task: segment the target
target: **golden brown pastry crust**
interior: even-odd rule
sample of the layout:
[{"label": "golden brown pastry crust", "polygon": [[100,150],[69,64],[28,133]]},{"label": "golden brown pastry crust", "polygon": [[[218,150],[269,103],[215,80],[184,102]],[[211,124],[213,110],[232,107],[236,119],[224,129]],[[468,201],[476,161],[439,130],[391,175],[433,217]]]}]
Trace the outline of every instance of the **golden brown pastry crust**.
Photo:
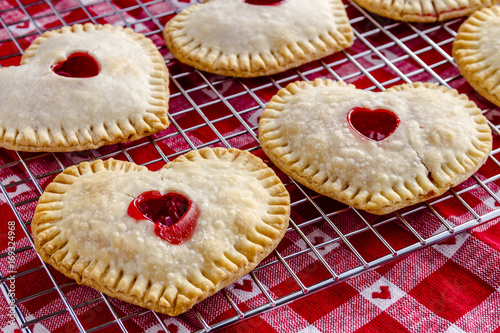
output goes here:
[{"label": "golden brown pastry crust", "polygon": [[439,22],[468,15],[481,8],[499,3],[499,0],[449,0],[445,1],[441,0],[398,0],[394,1],[382,0],[355,0],[360,6],[373,13],[392,19],[402,21],[426,23],[439,21]]},{"label": "golden brown pastry crust", "polygon": [[498,57],[498,50],[500,46],[500,41],[498,37],[500,33],[500,7],[494,6],[490,8],[484,8],[477,11],[465,21],[461,24],[456,38],[453,44],[453,55],[459,70],[464,77],[474,89],[487,99],[498,106],[500,106],[500,61]]},{"label": "golden brown pastry crust", "polygon": [[[91,149],[110,144],[135,140],[164,129],[168,126],[168,72],[163,58],[151,40],[127,28],[104,25],[94,25],[89,23],[84,25],[77,24],[72,26],[46,32],[35,40],[23,54],[21,66],[3,68],[0,72],[0,146],[9,149],[35,152],[42,151],[71,151]],[[59,76],[52,71],[52,66],[75,53],[89,53],[100,65],[100,74],[89,78],[71,78]]]},{"label": "golden brown pastry crust", "polygon": [[[280,90],[266,107],[259,122],[259,137],[263,149],[274,164],[291,177],[315,191],[352,206],[376,214],[385,214],[439,195],[468,178],[484,163],[491,149],[491,131],[484,116],[474,103],[456,91],[429,83],[402,84],[380,93],[357,90],[353,85],[318,79],[313,82],[295,82]],[[388,109],[399,117],[401,123],[389,137],[381,141],[374,141],[361,136],[348,124],[347,115],[352,108],[360,106],[371,109]]]},{"label": "golden brown pastry crust", "polygon": [[[290,210],[290,197],[276,174],[256,156],[236,149],[206,148],[199,151],[192,151],[167,164],[156,173],[132,163],[113,160],[88,162],[67,168],[48,186],[39,201],[32,223],[32,229],[35,247],[42,259],[67,276],[116,298],[169,315],[178,315],[250,271],[275,248],[286,232]],[[193,238],[180,245],[172,245],[158,237],[151,231],[152,221],[137,220],[127,215],[127,208],[131,201],[141,193],[151,190],[181,193],[197,203],[201,211]]]},{"label": "golden brown pastry crust", "polygon": [[163,33],[166,44],[176,58],[189,65],[208,72],[229,76],[252,77],[275,74],[337,52],[352,45],[353,41],[353,34],[342,2],[338,0],[289,0],[277,6],[268,6],[250,5],[241,0],[212,0],[207,3],[195,5],[185,9],[167,23]]}]

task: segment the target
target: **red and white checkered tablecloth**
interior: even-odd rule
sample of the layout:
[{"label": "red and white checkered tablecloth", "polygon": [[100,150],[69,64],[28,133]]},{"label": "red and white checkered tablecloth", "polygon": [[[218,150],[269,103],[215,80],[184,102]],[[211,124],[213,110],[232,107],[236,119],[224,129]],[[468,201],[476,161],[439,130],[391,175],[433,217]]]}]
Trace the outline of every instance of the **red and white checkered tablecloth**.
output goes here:
[{"label": "red and white checkered tablecloth", "polygon": [[[498,266],[500,262],[500,226],[496,221],[478,228],[470,233],[463,233],[440,244],[427,248],[394,263],[382,267],[297,301],[271,312],[259,316],[227,329],[227,332],[247,332],[251,331],[268,332],[407,332],[500,332],[500,275]],[[314,266],[303,269],[313,276]],[[233,287],[243,289],[244,284],[240,282]],[[286,286],[287,281],[283,281],[277,288]]]},{"label": "red and white checkered tablecloth", "polygon": [[[281,85],[301,78],[290,73],[268,78],[238,80],[209,75],[202,77],[190,68],[175,61],[166,48],[161,37],[161,27],[174,15],[176,10],[196,1],[76,0],[48,1],[26,0],[0,0],[0,66],[18,65],[21,53],[42,31],[78,22],[110,23],[129,26],[138,32],[144,33],[158,45],[175,79],[171,84],[170,112],[176,124],[152,137],[155,145],[146,139],[120,146],[114,145],[89,152],[46,154],[28,154],[0,149],[0,181],[5,192],[0,194],[0,271],[4,283],[0,300],[0,332],[22,332],[11,318],[11,309],[5,289],[12,285],[18,310],[33,332],[78,332],[77,328],[66,308],[71,305],[85,331],[120,332],[119,322],[128,332],[193,332],[204,328],[193,310],[174,318],[156,314],[111,298],[103,297],[94,289],[78,285],[49,267],[50,277],[43,268],[20,222],[25,222],[27,231],[40,193],[62,168],[92,158],[130,159],[155,171],[163,165],[162,155],[172,158],[196,146],[222,146],[220,135],[230,146],[246,149],[268,161],[253,137],[232,114],[239,111],[248,128],[255,129],[264,105]],[[466,232],[340,283],[222,329],[223,332],[357,332],[500,332],[500,224],[497,218]],[[355,30],[361,33],[373,45],[414,81],[436,81],[436,74],[458,90],[466,93],[483,108],[493,107],[470,88],[450,61],[436,52],[429,39],[449,53],[453,35],[461,21],[442,26],[418,27],[426,36],[411,37],[416,28],[381,19],[376,20],[402,41],[403,46],[390,40],[354,6],[348,4],[347,9]],[[305,199],[304,194],[281,173],[293,200],[292,219],[335,272],[344,272],[360,265],[359,260],[342,241],[331,241],[338,236]],[[331,77],[332,72],[361,88],[373,87],[373,78],[388,85],[402,83],[358,38],[348,53],[350,60],[340,53],[327,58],[331,70],[313,70],[317,64],[303,66],[300,70],[306,78]],[[327,198],[314,197],[315,203],[327,212],[341,211],[329,217],[343,233],[353,233],[348,239],[367,262],[386,255],[388,251],[372,231],[360,226],[360,220],[354,212]],[[296,231],[290,230],[276,249],[306,288],[332,277]],[[273,252],[254,273],[272,299],[279,299],[302,289]],[[253,279],[248,274],[226,288],[225,292],[242,312],[264,305],[269,301]],[[238,315],[220,291],[215,295],[195,306],[197,312],[209,326]],[[400,223],[392,221],[378,226],[376,230],[390,241],[396,251],[419,241]],[[459,194],[479,216],[498,210],[500,204],[479,187]],[[407,216],[413,227],[425,238],[446,230],[434,215],[423,210]],[[434,204],[435,209],[451,223],[457,225],[474,218],[468,210],[451,198]],[[481,180],[489,179],[488,188],[496,195],[500,194],[500,183],[494,176],[500,174],[500,166],[490,159],[476,175]],[[432,72],[419,66],[418,61],[406,55],[403,45],[416,51],[420,59],[432,64]],[[493,109],[485,113],[493,125],[500,125],[498,110]],[[232,112],[221,101],[219,96],[238,96],[225,101],[231,105]],[[472,186],[475,180],[469,180],[456,191]],[[12,244],[17,249],[15,257],[8,255]],[[384,217],[366,217],[373,224]],[[204,78],[216,87],[218,95],[211,89]],[[500,146],[495,132],[494,150]]]}]

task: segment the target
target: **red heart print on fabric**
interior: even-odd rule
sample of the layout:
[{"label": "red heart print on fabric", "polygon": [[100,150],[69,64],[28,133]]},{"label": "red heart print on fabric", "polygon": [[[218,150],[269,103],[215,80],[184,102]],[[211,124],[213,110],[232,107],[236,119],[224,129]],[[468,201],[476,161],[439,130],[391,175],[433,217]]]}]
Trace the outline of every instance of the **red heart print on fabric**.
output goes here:
[{"label": "red heart print on fabric", "polygon": [[381,286],[380,288],[381,292],[373,292],[372,295],[373,298],[384,299],[391,299],[391,294],[388,286]]},{"label": "red heart print on fabric", "polygon": [[241,290],[248,292],[250,292],[254,289],[253,288],[252,284],[250,280],[244,280],[243,283],[235,283],[235,288]]}]

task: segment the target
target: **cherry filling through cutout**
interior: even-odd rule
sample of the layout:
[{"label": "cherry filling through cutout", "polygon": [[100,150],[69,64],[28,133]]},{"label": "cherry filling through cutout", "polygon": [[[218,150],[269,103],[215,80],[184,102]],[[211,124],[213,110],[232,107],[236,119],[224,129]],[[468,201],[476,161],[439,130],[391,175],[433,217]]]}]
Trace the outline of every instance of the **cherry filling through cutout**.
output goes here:
[{"label": "cherry filling through cutout", "polygon": [[260,5],[271,6],[275,6],[285,2],[286,0],[244,0],[244,2],[253,5]]},{"label": "cherry filling through cutout", "polygon": [[69,55],[67,59],[61,62],[54,64],[52,67],[53,72],[60,76],[74,78],[87,78],[96,76],[100,73],[100,68],[97,62],[93,57],[86,53],[74,53]]},{"label": "cherry filling through cutout", "polygon": [[152,221],[155,225],[155,231],[156,235],[170,243],[176,245],[184,243],[192,237],[194,233],[200,212],[198,205],[181,194],[170,192],[162,195],[159,191],[149,191],[141,194],[130,203],[127,212],[129,216],[138,220],[146,219]]},{"label": "cherry filling through cutout", "polygon": [[352,128],[365,137],[371,140],[380,141],[388,137],[395,131],[399,124],[400,120],[397,115],[390,111],[385,109],[370,109],[362,107],[355,107],[349,111],[347,115],[348,121]]}]

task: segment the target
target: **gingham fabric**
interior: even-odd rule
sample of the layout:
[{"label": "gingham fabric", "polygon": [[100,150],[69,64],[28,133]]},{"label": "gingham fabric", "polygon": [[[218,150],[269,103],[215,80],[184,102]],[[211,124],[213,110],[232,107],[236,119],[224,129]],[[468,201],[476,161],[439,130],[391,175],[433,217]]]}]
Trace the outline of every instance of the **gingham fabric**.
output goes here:
[{"label": "gingham fabric", "polygon": [[[200,315],[209,327],[238,315],[225,296],[230,298],[241,312],[267,305],[269,301],[251,276],[247,275],[196,306],[185,314],[174,318],[157,314],[102,295],[93,289],[79,285],[47,266],[50,276],[36,255],[26,234],[41,190],[65,167],[94,158],[129,159],[157,171],[164,163],[162,156],[174,157],[195,147],[207,146],[224,146],[221,137],[230,145],[242,149],[248,149],[269,163],[255,139],[255,133],[237,134],[249,128],[255,129],[263,106],[282,85],[301,78],[292,74],[243,81],[252,94],[234,79],[200,74],[176,61],[165,48],[161,36],[161,27],[180,9],[197,1],[146,1],[124,0],[115,1],[65,0],[60,1],[0,0],[0,66],[19,65],[21,52],[44,30],[78,22],[110,23],[129,26],[138,32],[146,33],[160,48],[175,79],[171,83],[170,113],[176,122],[163,132],[152,136],[155,146],[146,139],[122,145],[115,145],[88,152],[48,154],[28,154],[0,149],[0,272],[3,284],[0,299],[0,332],[22,332],[11,318],[11,310],[6,291],[10,287],[19,312],[32,332],[77,332],[78,328],[66,307],[71,306],[83,330],[103,332],[193,332],[205,329],[197,316]],[[500,332],[500,219],[493,219],[483,225],[337,284],[311,294],[304,294],[295,301],[223,328],[223,332],[436,332]],[[342,233],[351,235],[348,240],[363,259],[369,262],[391,253],[375,234],[366,228],[355,212],[338,203],[298,187],[278,171],[291,194],[293,204],[291,217],[297,227],[317,249],[320,256],[335,273],[345,272],[360,266],[360,260],[305,198],[306,193],[323,210]],[[483,108],[493,107],[468,87],[451,62],[433,49],[436,45],[421,37],[411,37],[413,30],[409,26],[382,22],[385,27],[404,41],[402,45],[392,42],[374,26],[375,22],[360,18],[362,13],[351,4],[346,8],[357,32],[371,31],[364,38],[381,49],[387,59],[392,59],[400,72],[411,75],[411,80],[436,81],[436,75],[445,78],[450,85],[466,93]],[[293,227],[277,248],[253,273],[271,299],[278,300],[333,277]],[[349,51],[350,61],[341,54],[329,56],[330,70],[314,71],[318,63],[300,68],[308,80],[317,77],[332,77],[331,72],[362,88],[373,89],[373,80],[398,84],[394,72],[369,51],[359,37]],[[392,220],[382,223],[386,217],[365,216],[396,252],[419,241],[402,223]],[[471,179],[455,189],[477,215],[485,216],[495,213],[500,203]],[[426,208],[407,215],[409,222],[424,239],[446,231],[446,227]],[[468,209],[452,197],[433,202],[434,209],[452,225],[459,225],[474,218]],[[461,21],[457,20],[444,27],[430,25],[425,37],[440,45],[449,53],[452,37],[447,31],[456,30]],[[491,158],[476,175],[479,180],[488,181],[487,187],[495,195],[500,195],[499,181],[500,167]],[[418,51],[419,59],[433,63],[432,70],[424,69],[404,51],[404,46]],[[247,125],[242,125],[220,100],[220,96],[239,96],[227,101]],[[493,109],[485,114],[494,125],[500,124],[497,110]],[[216,87],[216,92],[207,87],[206,79]],[[495,134],[494,148],[499,148],[498,135]],[[16,250],[15,256],[9,255],[11,244]],[[289,267],[279,263],[278,253]],[[180,93],[180,88],[190,89],[187,94]],[[201,105],[199,112],[192,105]],[[359,72],[359,67],[371,69]]]},{"label": "gingham fabric", "polygon": [[[252,330],[262,332],[443,332],[500,332],[500,274],[499,270],[500,258],[500,226],[496,221],[477,228],[473,232],[460,234],[456,237],[360,276],[312,295],[276,310],[259,316],[227,329],[227,332],[248,332]],[[245,290],[244,280],[235,284],[233,288]],[[285,288],[290,281],[283,281],[274,288]],[[314,267],[308,267],[304,269],[313,275]]]}]

